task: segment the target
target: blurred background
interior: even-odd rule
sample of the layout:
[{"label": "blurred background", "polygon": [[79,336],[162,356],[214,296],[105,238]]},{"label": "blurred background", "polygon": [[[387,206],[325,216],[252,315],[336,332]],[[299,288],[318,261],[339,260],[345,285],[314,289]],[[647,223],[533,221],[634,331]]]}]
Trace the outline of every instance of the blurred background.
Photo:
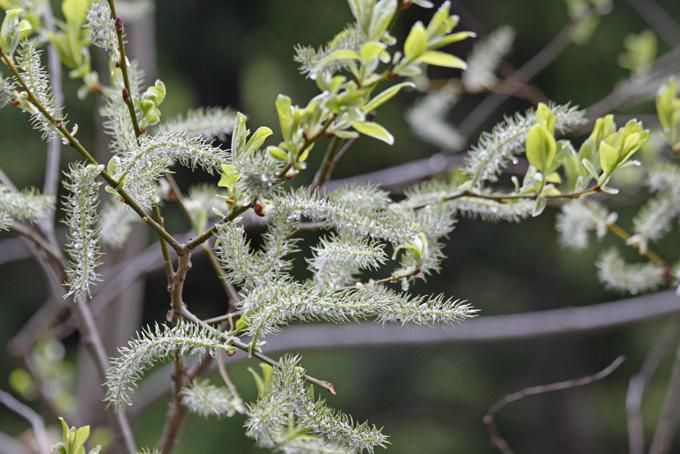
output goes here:
[{"label": "blurred background", "polygon": [[[528,341],[428,347],[368,348],[304,352],[304,364],[315,375],[335,382],[339,395],[328,399],[330,404],[381,427],[391,436],[390,453],[493,453],[481,418],[492,404],[506,394],[527,386],[587,375],[602,368],[621,353],[628,361],[608,379],[583,388],[526,399],[505,409],[498,417],[499,429],[518,453],[618,453],[627,451],[625,400],[629,377],[637,372],[662,326],[661,320],[601,333]],[[198,106],[231,106],[248,114],[250,125],[276,125],[274,98],[283,92],[302,104],[317,92],[314,84],[300,75],[292,58],[295,44],[322,45],[352,19],[345,0],[259,0],[255,1],[165,0],[158,2],[152,16],[135,23],[130,37],[132,58],[139,58],[149,74],[156,74],[167,84],[168,96],[162,110],[166,119]],[[415,290],[453,295],[467,299],[486,316],[593,304],[617,299],[623,296],[605,291],[597,279],[594,262],[600,250],[616,240],[610,238],[581,254],[563,249],[556,238],[553,207],[543,216],[516,225],[461,221],[451,236],[443,272]],[[601,18],[597,29],[586,45],[570,44],[532,83],[551,100],[589,106],[605,96],[631,73],[618,63],[625,36],[651,28],[631,5],[647,3],[615,0],[612,11]],[[505,24],[516,30],[515,43],[505,61],[516,69],[543,48],[570,21],[564,0],[457,0],[452,7],[461,17],[461,30],[475,30],[481,37]],[[27,258],[14,261],[0,260],[0,387],[31,397],[31,384],[5,346],[48,296],[34,261]],[[408,92],[380,112],[380,120],[397,138],[394,146],[361,139],[338,166],[335,178],[347,177],[430,156],[441,150],[420,140],[406,122],[406,111],[422,95]],[[22,114],[10,108],[0,111],[0,167],[21,187],[42,185],[45,148]],[[176,453],[259,453],[242,433],[243,417],[209,421],[190,415]],[[79,384],[87,373],[73,333],[55,344],[45,332],[41,354],[67,407],[75,397],[98,391]],[[121,344],[140,324],[164,319],[168,304],[163,272],[159,268],[138,287],[144,304],[125,316],[128,323],[117,332]],[[186,289],[196,313],[207,317],[223,306],[222,290],[203,258],[197,258]],[[95,99],[77,100],[77,84],[67,80],[65,90],[68,115],[80,125],[80,137],[87,145],[95,145]],[[643,410],[648,435],[653,431],[671,370],[672,347],[647,393]],[[160,433],[167,401],[162,398],[134,419],[134,431],[140,446],[153,446]],[[256,364],[246,360],[229,367],[245,398],[253,398],[255,390],[247,368]],[[431,11],[413,7],[400,18],[393,33],[401,39],[415,20],[428,20]],[[460,124],[485,95],[466,95],[448,117],[452,124]],[[0,407],[0,431],[15,436],[26,430],[25,422]],[[487,129],[506,114],[527,109],[529,101],[511,98],[482,126]],[[680,23],[680,1],[657,0],[670,16]],[[169,228],[177,232],[187,230],[179,213],[168,207]],[[20,248],[8,252],[12,234],[0,233],[0,254],[21,256]],[[625,226],[640,199],[632,196],[630,205],[618,206]],[[621,112],[625,114],[654,114],[652,101]],[[451,50],[464,57],[473,44],[465,41]],[[180,170],[177,177],[183,188],[197,182]],[[677,243],[668,242],[659,246],[677,259]],[[142,246],[152,241],[143,228],[135,234]],[[456,71],[437,71],[435,78],[461,77]],[[63,153],[64,164],[77,156],[67,149]],[[659,37],[659,55],[671,48]]]}]

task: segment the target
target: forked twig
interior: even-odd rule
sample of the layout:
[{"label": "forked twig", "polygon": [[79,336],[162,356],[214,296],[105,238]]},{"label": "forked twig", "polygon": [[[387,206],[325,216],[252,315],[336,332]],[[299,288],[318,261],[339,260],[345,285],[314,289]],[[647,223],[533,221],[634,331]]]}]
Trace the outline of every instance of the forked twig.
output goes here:
[{"label": "forked twig", "polygon": [[605,378],[615,371],[625,360],[625,356],[618,356],[614,361],[605,368],[598,372],[584,377],[562,381],[554,383],[529,387],[507,395],[490,407],[483,420],[489,434],[490,441],[494,447],[504,454],[511,454],[514,452],[510,447],[506,440],[501,436],[495,422],[495,417],[503,408],[512,403],[528,397],[573,388],[587,385]]}]

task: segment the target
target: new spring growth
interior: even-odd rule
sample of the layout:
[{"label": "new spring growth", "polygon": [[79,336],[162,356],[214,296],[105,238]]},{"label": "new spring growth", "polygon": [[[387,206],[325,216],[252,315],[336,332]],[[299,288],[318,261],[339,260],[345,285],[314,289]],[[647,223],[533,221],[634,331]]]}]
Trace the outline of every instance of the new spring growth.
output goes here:
[{"label": "new spring growth", "polygon": [[672,79],[661,87],[656,98],[656,107],[659,120],[666,139],[676,154],[680,153],[680,98],[677,93],[677,83],[675,79]]},{"label": "new spring growth", "polygon": [[30,22],[22,17],[22,10],[17,8],[6,11],[5,17],[0,28],[0,48],[7,57],[13,56],[22,38],[30,34],[32,27]]},{"label": "new spring growth", "polygon": [[164,83],[158,79],[153,86],[147,88],[138,104],[142,114],[139,127],[144,128],[158,124],[160,122],[161,114],[159,108],[166,96],[166,88]]}]

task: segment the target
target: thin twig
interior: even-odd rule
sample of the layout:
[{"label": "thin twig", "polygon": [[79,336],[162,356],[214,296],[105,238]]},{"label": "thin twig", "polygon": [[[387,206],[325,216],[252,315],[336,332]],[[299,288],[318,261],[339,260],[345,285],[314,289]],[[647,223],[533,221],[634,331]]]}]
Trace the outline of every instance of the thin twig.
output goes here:
[{"label": "thin twig", "polygon": [[[78,151],[85,160],[94,165],[100,165],[92,155],[66,127],[63,122],[56,119],[34,95],[14,64],[12,60],[4,54],[0,47],[0,59],[7,67],[26,93],[27,99],[43,116],[64,138],[72,147]],[[183,250],[183,246],[169,233],[146,213],[143,209],[125,190],[118,181],[104,170],[99,174],[106,182],[111,187],[119,194],[126,204],[132,208],[140,217],[143,221],[149,225],[179,253]]]},{"label": "thin twig", "polygon": [[235,385],[231,379],[226,369],[225,362],[225,355],[223,351],[218,351],[216,361],[217,365],[220,375],[224,382],[227,387],[233,396],[236,403],[235,405],[239,413],[245,413],[245,408],[242,400]]},{"label": "thin twig", "polygon": [[666,395],[649,451],[650,454],[665,454],[669,452],[672,446],[672,442],[680,420],[680,405],[677,404],[680,402],[680,343],[675,353],[675,359]]},{"label": "thin twig", "polygon": [[644,434],[641,408],[644,395],[648,384],[651,380],[677,332],[677,321],[674,320],[667,324],[659,336],[653,347],[646,356],[640,371],[630,379],[626,399],[627,422],[630,454],[644,454]]},{"label": "thin twig", "polygon": [[122,94],[122,98],[128,109],[134,130],[137,137],[142,134],[137,117],[134,102],[133,95],[129,78],[127,57],[126,54],[124,24],[123,19],[117,15],[115,0],[108,0],[111,16],[115,24],[118,46],[119,60],[117,64],[121,71],[123,77],[124,87]]},{"label": "thin twig", "polygon": [[[47,147],[46,166],[43,190],[44,194],[56,197],[58,189],[60,176],[61,142],[60,138],[52,138],[48,143]],[[55,46],[53,42],[48,41],[47,54],[47,68],[50,79],[50,84],[53,100],[57,107],[63,106],[64,100],[61,62]],[[50,241],[56,243],[54,227],[56,210],[50,208],[49,214],[41,224],[41,227]],[[46,4],[43,10],[43,21],[45,30],[52,33],[55,29],[52,8],[50,4]]]},{"label": "thin twig", "polygon": [[[184,306],[181,311],[180,315],[186,319],[201,326],[206,329],[220,335],[222,337],[230,344],[239,349],[274,367],[278,367],[279,363],[277,361],[263,353],[252,349],[250,345],[242,342],[239,340],[234,338],[204,322],[192,313]],[[336,394],[335,388],[333,384],[327,381],[318,379],[310,375],[307,374],[303,377],[309,382],[323,388],[331,394],[334,395]]]},{"label": "thin twig", "polygon": [[567,47],[571,43],[573,30],[580,23],[580,19],[575,19],[569,23],[542,49],[497,87],[496,92],[489,95],[469,114],[461,124],[459,129],[464,136],[469,137],[513,94],[519,90],[522,86],[532,79],[553,62]]},{"label": "thin twig", "polygon": [[27,420],[31,424],[36,441],[40,454],[49,454],[50,452],[48,439],[43,419],[29,407],[25,405],[16,399],[10,394],[0,389],[0,402],[13,412]]},{"label": "thin twig", "polygon": [[[664,270],[664,273],[668,275],[672,275],[671,267],[666,260],[662,258],[659,254],[650,249],[646,249],[641,255],[643,255],[651,262]],[[607,226],[608,230],[616,236],[623,240],[628,245],[631,235],[623,228],[615,223],[609,223]]]},{"label": "thin twig", "polygon": [[521,390],[507,395],[493,405],[488,411],[483,420],[489,434],[491,443],[500,451],[505,454],[512,454],[513,452],[505,439],[500,435],[495,422],[495,417],[503,408],[512,403],[528,397],[553,392],[584,386],[605,378],[615,371],[625,360],[625,356],[619,356],[610,364],[605,368],[594,374],[579,378],[549,384],[530,387]]},{"label": "thin twig", "polygon": [[[322,163],[309,187],[312,190],[324,186],[331,176],[335,166],[336,161],[336,155],[340,154],[340,151],[343,146],[343,141],[335,136],[330,142]],[[350,144],[354,142],[354,139],[353,139],[345,143]]]}]

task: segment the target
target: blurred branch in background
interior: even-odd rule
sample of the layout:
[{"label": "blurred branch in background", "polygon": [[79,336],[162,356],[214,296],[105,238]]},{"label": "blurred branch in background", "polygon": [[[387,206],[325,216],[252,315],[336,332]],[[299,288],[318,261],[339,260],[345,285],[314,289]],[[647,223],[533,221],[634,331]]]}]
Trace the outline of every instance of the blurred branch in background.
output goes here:
[{"label": "blurred branch in background", "polygon": [[669,452],[672,446],[672,442],[677,430],[678,423],[680,420],[680,405],[677,404],[680,402],[680,345],[677,347],[674,363],[666,395],[658,422],[651,445],[649,454],[665,454]]},{"label": "blurred branch in background", "polygon": [[635,10],[654,30],[667,45],[674,47],[680,43],[680,26],[667,11],[660,6],[655,0],[626,0]]},{"label": "blurred branch in background", "polygon": [[[454,329],[434,328],[414,328],[406,330],[400,326],[390,325],[377,329],[370,325],[311,325],[290,327],[268,342],[268,351],[275,352],[339,349],[347,349],[355,347],[374,348],[484,343],[485,344],[527,340],[559,336],[573,336],[586,333],[605,331],[680,313],[680,303],[674,292],[667,291],[618,301],[582,307],[566,308],[508,315],[484,316],[469,320]],[[131,412],[136,415],[153,402],[165,395],[169,390],[167,379],[169,368],[165,366],[152,374],[140,385]],[[243,355],[235,355],[224,359],[228,364],[248,358]]]},{"label": "blurred branch in background", "polygon": [[29,407],[21,403],[8,393],[0,389],[0,402],[5,406],[18,415],[23,418],[31,424],[37,447],[37,452],[40,454],[49,454],[50,450],[44,423],[42,417],[36,413]]},{"label": "blurred branch in background", "polygon": [[678,330],[677,319],[673,319],[667,324],[659,336],[655,344],[646,357],[640,371],[630,379],[626,400],[626,408],[628,416],[628,429],[630,454],[643,454],[645,450],[644,433],[644,429],[642,417],[642,405],[645,392],[649,384],[657,370],[671,343],[676,336]]},{"label": "blurred branch in background", "polygon": [[514,452],[510,447],[506,440],[500,435],[495,422],[495,416],[504,408],[511,403],[516,402],[527,397],[564,390],[587,385],[603,379],[607,377],[615,371],[625,360],[625,356],[619,356],[610,364],[602,370],[594,374],[579,378],[543,385],[529,387],[505,396],[490,408],[484,417],[483,421],[487,428],[492,445],[504,454],[511,454]]}]

